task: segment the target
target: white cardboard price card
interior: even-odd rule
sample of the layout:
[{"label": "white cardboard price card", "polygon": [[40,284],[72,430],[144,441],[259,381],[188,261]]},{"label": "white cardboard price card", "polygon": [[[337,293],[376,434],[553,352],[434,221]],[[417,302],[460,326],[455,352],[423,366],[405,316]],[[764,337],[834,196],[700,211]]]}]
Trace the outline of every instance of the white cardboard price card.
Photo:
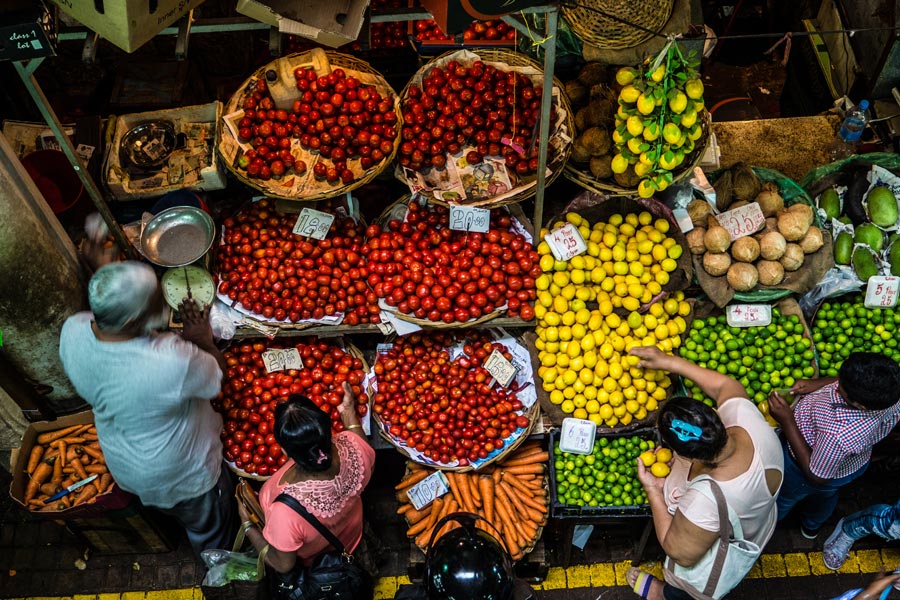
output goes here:
[{"label": "white cardboard price card", "polygon": [[596,433],[596,425],[589,420],[573,418],[564,418],[562,423],[559,446],[562,451],[579,454],[590,454],[593,449]]},{"label": "white cardboard price card", "polygon": [[437,471],[413,486],[407,492],[407,496],[415,509],[420,510],[438,498],[449,492],[449,486],[447,480],[441,471]]},{"label": "white cardboard price card", "polygon": [[487,233],[489,229],[490,221],[490,210],[468,206],[461,206],[451,205],[450,210],[450,230]]},{"label": "white cardboard price card", "polygon": [[517,371],[516,367],[497,350],[494,350],[484,363],[484,367],[492,376],[496,380],[505,388],[512,382],[516,375]]},{"label": "white cardboard price card", "polygon": [[587,246],[579,230],[572,223],[568,223],[549,233],[545,238],[555,258],[560,261],[567,261],[576,256],[583,253],[587,250]]},{"label": "white cardboard price card", "polygon": [[729,326],[738,327],[766,326],[770,324],[772,320],[772,310],[770,305],[762,304],[739,304],[726,306],[726,319]]},{"label": "white cardboard price card", "polygon": [[893,276],[874,276],[869,278],[867,285],[866,297],[864,303],[865,307],[870,308],[891,308],[897,305],[898,297],[898,288],[900,288],[900,278]]},{"label": "white cardboard price card", "polygon": [[716,216],[716,218],[721,226],[727,230],[731,236],[732,241],[755,233],[762,225],[766,221],[757,201],[749,204],[724,212]]},{"label": "white cardboard price card", "polygon": [[311,238],[321,240],[326,238],[331,225],[335,219],[334,215],[320,211],[308,208],[303,208],[300,213],[293,229],[294,234]]},{"label": "white cardboard price card", "polygon": [[285,349],[271,349],[261,354],[266,369],[269,373],[293,369],[298,370],[305,368],[297,348],[287,348]]}]

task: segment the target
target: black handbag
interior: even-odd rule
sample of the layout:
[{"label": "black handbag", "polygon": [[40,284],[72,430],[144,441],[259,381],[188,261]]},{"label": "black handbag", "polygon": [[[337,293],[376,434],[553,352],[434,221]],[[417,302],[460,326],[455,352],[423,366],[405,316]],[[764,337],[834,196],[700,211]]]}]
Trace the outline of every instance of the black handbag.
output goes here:
[{"label": "black handbag", "polygon": [[291,572],[284,574],[276,573],[272,580],[274,584],[272,594],[276,600],[371,600],[374,596],[374,584],[371,575],[360,566],[356,562],[337,537],[292,496],[282,493],[274,500],[286,504],[308,521],[332,546],[335,550],[318,555],[311,567],[296,566]]}]

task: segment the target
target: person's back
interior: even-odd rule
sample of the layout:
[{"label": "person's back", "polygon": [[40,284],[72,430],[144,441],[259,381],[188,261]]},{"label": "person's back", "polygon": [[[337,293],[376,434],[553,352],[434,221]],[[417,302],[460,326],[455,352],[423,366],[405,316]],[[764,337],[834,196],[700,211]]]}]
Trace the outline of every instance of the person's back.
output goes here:
[{"label": "person's back", "polygon": [[222,374],[213,357],[171,333],[149,335],[118,342],[98,341],[91,328],[92,313],[83,312],[72,316],[64,324],[60,340],[60,356],[64,367],[77,392],[92,406],[99,437],[107,464],[120,487],[138,495],[145,504],[166,508],[209,489],[217,478],[222,449],[219,433],[222,427],[221,417],[212,409],[209,400],[217,394]]}]

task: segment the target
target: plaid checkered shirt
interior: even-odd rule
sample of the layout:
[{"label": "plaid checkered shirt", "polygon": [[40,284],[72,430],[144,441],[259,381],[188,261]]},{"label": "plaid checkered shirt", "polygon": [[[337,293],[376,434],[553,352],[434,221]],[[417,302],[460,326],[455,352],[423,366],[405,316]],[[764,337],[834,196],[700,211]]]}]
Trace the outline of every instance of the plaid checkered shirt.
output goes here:
[{"label": "plaid checkered shirt", "polygon": [[803,437],[812,450],[809,467],[813,474],[823,479],[838,479],[852,474],[866,466],[871,455],[873,445],[885,438],[900,419],[900,404],[881,410],[862,410],[848,405],[838,393],[836,381],[800,398],[793,408],[794,419]]}]

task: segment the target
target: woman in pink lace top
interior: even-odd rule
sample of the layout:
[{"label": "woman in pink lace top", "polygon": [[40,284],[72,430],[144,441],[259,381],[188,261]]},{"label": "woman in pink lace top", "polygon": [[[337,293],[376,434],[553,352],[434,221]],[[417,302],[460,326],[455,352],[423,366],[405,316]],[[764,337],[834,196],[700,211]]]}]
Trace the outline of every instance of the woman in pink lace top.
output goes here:
[{"label": "woman in pink lace top", "polygon": [[283,492],[295,498],[341,540],[347,550],[352,552],[360,541],[363,531],[363,511],[360,495],[371,477],[375,454],[365,438],[355,410],[356,404],[349,386],[345,383],[343,403],[338,408],[345,431],[332,436],[330,417],[307,398],[296,395],[276,408],[274,435],[289,459],[263,486],[258,497],[265,516],[265,528],[261,531],[254,527],[248,529],[247,536],[258,550],[269,544],[266,562],[279,573],[289,572],[299,559],[304,566],[309,566],[317,555],[330,549],[329,543],[304,519],[289,506],[274,499]]}]

